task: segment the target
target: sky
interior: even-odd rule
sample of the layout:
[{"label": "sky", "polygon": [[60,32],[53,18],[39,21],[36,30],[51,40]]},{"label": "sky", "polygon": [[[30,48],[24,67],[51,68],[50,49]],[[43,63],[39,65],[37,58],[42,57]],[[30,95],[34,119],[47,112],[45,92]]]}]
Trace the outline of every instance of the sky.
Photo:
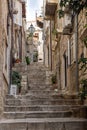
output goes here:
[{"label": "sky", "polygon": [[27,0],[27,21],[30,21],[35,20],[36,16],[36,12],[39,10],[41,10],[41,8],[43,5],[43,0]]}]

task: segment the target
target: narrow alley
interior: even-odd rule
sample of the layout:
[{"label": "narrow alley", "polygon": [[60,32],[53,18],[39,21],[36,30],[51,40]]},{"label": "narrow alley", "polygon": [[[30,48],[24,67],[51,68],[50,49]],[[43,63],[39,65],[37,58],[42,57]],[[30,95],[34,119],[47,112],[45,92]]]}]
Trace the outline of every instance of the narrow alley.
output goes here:
[{"label": "narrow alley", "polygon": [[[26,66],[21,64],[16,66],[14,69],[16,72],[16,70],[24,77],[22,81],[23,87],[23,91],[22,89],[23,94],[15,96],[9,95],[6,96],[4,108],[4,117],[0,124],[0,130],[50,130],[48,129],[57,130],[86,130],[87,128],[87,124],[86,126],[87,121],[85,118],[84,110],[85,108],[80,104],[80,100],[77,98],[66,98],[59,92],[54,91],[52,88],[52,86],[50,80],[50,73],[49,69],[45,67],[42,63],[34,63],[28,66]],[[28,78],[28,89],[25,85],[25,89],[24,86],[26,83],[26,78]]]},{"label": "narrow alley", "polygon": [[21,0],[0,0],[0,130],[87,130],[87,1],[85,0]]}]

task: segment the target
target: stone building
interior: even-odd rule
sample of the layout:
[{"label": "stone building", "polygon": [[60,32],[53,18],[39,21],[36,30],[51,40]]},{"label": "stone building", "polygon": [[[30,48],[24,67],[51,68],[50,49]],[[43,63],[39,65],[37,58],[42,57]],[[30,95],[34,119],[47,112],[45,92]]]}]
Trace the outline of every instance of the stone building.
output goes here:
[{"label": "stone building", "polygon": [[8,26],[8,18],[9,16],[9,21],[11,21],[11,17],[10,19],[9,14],[10,16],[9,11],[9,3],[10,5],[9,1],[5,0],[1,0],[0,3],[0,116],[3,110],[3,103],[5,95],[8,90],[9,82],[9,70],[10,54],[11,41],[11,37],[10,35],[12,34],[9,34],[11,30],[9,30],[11,22],[10,22]]},{"label": "stone building", "polygon": [[45,47],[44,56],[45,54],[44,61],[46,66],[49,66],[52,71],[54,71],[57,76],[58,88],[58,89],[62,90],[63,93],[72,94],[70,93],[75,94],[78,92],[79,88],[79,80],[80,82],[79,75],[79,67],[78,62],[83,52],[86,57],[86,48],[82,43],[82,39],[86,34],[86,29],[84,29],[84,25],[87,24],[87,21],[85,15],[85,10],[81,11],[79,15],[72,15],[72,10],[67,7],[64,8],[64,10],[65,14],[63,18],[60,19],[58,13],[59,8],[60,10],[59,2],[61,1],[53,0],[44,0],[44,49]]},{"label": "stone building", "polygon": [[[25,55],[28,55],[30,57],[31,63],[35,61],[39,62],[43,62],[43,38],[42,40],[43,34],[43,30],[41,28],[37,27],[36,23],[32,24],[31,23],[30,21],[30,26],[29,26],[27,31],[26,34],[27,36],[26,49],[27,54]],[[29,33],[29,28],[31,28],[31,25],[33,29],[34,27],[34,31],[32,35],[30,31]],[[33,60],[36,59],[38,60]],[[36,57],[38,58],[35,58]]]},{"label": "stone building", "polygon": [[[17,15],[18,12],[19,11],[14,8],[14,1],[12,0],[1,0],[0,3],[0,116],[1,116],[3,109],[3,104],[5,95],[9,92],[10,88],[11,78],[11,72],[14,60],[13,62],[13,59],[15,51],[16,50],[17,50],[16,54],[19,54],[16,56],[19,56],[22,61],[23,61],[25,53],[24,46],[25,48],[25,31],[24,27],[25,23],[25,2],[27,1],[17,1],[20,2],[21,6],[21,14],[18,15],[22,18],[21,19],[21,23],[23,19],[23,24],[21,26],[17,26],[16,24],[16,20],[18,19],[14,19],[14,14],[15,15]],[[17,37],[19,37],[19,39],[16,38],[16,33],[17,35],[18,33]],[[22,15],[23,13],[23,17]],[[15,17],[17,18],[16,16]]]},{"label": "stone building", "polygon": [[26,1],[24,0],[14,0],[13,3],[14,14],[13,15],[13,23],[14,21],[13,30],[14,35],[13,38],[14,44],[13,48],[14,52],[13,50],[14,55],[13,53],[15,61],[18,59],[21,61],[23,60],[24,62],[24,56],[25,58],[24,54],[25,56],[25,41],[26,35],[25,36],[26,27],[25,26],[26,22],[26,18],[25,20],[26,16],[26,7],[25,9],[26,5]]}]

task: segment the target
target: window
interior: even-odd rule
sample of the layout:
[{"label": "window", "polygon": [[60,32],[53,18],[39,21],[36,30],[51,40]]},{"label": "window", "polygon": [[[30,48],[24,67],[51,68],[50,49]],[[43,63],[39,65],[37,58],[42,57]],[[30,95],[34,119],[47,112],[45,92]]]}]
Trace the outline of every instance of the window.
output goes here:
[{"label": "window", "polygon": [[[3,75],[7,84],[9,83],[8,69],[9,65],[8,67],[9,60],[8,62],[9,57],[8,48],[8,40],[7,33],[5,29],[2,30],[3,37],[2,37],[3,51],[3,68],[2,72],[3,70]],[[7,58],[8,58],[8,59],[7,60]]]},{"label": "window", "polygon": [[70,54],[71,54],[70,41],[68,39],[68,50],[67,48],[68,52],[67,50],[68,58],[68,67],[71,63],[71,58]]},{"label": "window", "polygon": [[71,56],[70,60],[71,58],[71,63],[72,63],[74,59],[73,55],[74,56],[73,52],[74,54],[74,50],[73,46],[74,46],[72,42],[71,44]]},{"label": "window", "polygon": [[5,65],[5,69],[7,72],[7,49],[8,47],[6,42],[5,47],[5,63],[4,61]]},{"label": "window", "polygon": [[76,60],[76,54],[75,41],[75,35],[73,35],[71,39],[70,48],[70,58],[71,64],[75,62]]},{"label": "window", "polygon": [[63,56],[64,62],[64,74],[65,84],[65,88],[67,85],[67,59],[68,61],[66,51]]}]

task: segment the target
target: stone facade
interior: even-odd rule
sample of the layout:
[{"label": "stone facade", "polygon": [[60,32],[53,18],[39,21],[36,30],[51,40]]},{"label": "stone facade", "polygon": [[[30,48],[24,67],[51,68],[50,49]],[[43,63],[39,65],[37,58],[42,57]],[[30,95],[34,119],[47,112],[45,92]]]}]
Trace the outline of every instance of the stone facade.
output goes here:
[{"label": "stone facade", "polygon": [[35,25],[31,24],[30,25],[29,27],[31,27],[31,25],[33,25],[34,29],[35,29],[33,33],[33,35],[28,31],[30,30],[27,30],[26,35],[27,39],[26,42],[26,55],[29,56],[31,64],[33,62],[43,62],[43,39],[42,38],[43,34],[42,36],[43,32],[42,34],[42,29],[35,27]]},{"label": "stone facade", "polygon": [[22,30],[22,62],[25,62],[26,49],[26,45],[25,47],[26,41],[26,19],[24,17],[22,20],[23,25]]},{"label": "stone facade", "polygon": [[[24,5],[24,3],[22,8],[22,4],[21,1],[17,0],[14,1],[13,2],[13,8],[15,11],[13,14],[13,24],[14,22],[13,29],[13,43],[14,41],[13,45],[14,43],[13,48],[13,57],[15,60],[15,62],[18,58],[21,62],[22,60],[22,55],[24,58],[23,53],[25,53],[24,50],[25,47],[24,46],[25,36],[24,31],[25,33],[25,29],[22,27],[25,25],[24,18],[24,14],[22,17],[22,12]],[[22,50],[23,47],[23,52]],[[17,14],[16,12],[17,10]]]},{"label": "stone facade", "polygon": [[[70,93],[74,94],[77,93],[77,92],[79,88],[79,84],[78,84],[80,80],[78,75],[79,69],[77,65],[77,63],[80,57],[81,57],[82,51],[84,54],[86,58],[87,54],[87,50],[85,46],[83,44],[82,40],[86,34],[87,30],[83,28],[85,27],[83,26],[87,23],[87,19],[85,15],[85,10],[81,11],[79,15],[78,16],[78,29],[77,26],[77,16],[74,16],[72,22],[66,20],[68,15],[70,20],[70,10],[66,15],[66,17],[60,19],[58,16],[57,10],[60,8],[59,3],[58,1],[57,6],[55,0],[52,4],[50,0],[49,2],[45,3],[44,13],[45,15],[45,22],[51,21],[55,23],[54,24],[50,26],[50,24],[48,25],[49,29],[51,26],[51,36],[50,33],[48,35],[46,30],[45,32],[46,34],[44,35],[47,35],[48,43],[45,39],[44,45],[46,46],[45,48],[51,44],[52,44],[52,49],[50,50],[52,54],[52,69],[57,75],[58,89],[61,89],[63,93],[72,94]],[[49,61],[51,55],[46,55],[47,54],[47,50],[45,49],[45,60],[47,64],[47,60]],[[72,31],[71,33],[67,32],[67,27],[71,29]],[[44,29],[47,30],[46,25],[45,23],[44,25]],[[54,35],[52,32],[54,28]],[[54,7],[54,2],[55,4],[56,6]],[[54,9],[52,12],[52,7]],[[47,65],[50,67],[50,64]],[[78,31],[78,35],[77,37],[77,33]],[[50,7],[50,2],[52,6],[51,5]],[[55,13],[53,11],[54,11],[55,9]],[[69,22],[68,26],[67,24]],[[54,13],[54,15],[52,14]],[[51,38],[51,41],[50,40]]]},{"label": "stone facade", "polygon": [[7,21],[8,9],[8,5],[7,0],[1,0],[0,3],[0,116],[1,116],[3,109],[3,103],[5,95],[8,89],[8,84],[9,82],[8,77],[8,64],[6,56],[7,54],[7,45],[8,47],[7,38]]},{"label": "stone facade", "polygon": [[[19,27],[15,25],[14,20],[12,22],[13,17],[12,17],[14,13],[15,12],[11,10],[12,8],[12,1],[10,0],[1,0],[0,3],[0,118],[3,113],[3,104],[5,96],[9,91],[10,87],[10,70],[11,70],[13,63],[12,65],[13,60],[12,56],[14,55],[14,50],[11,50],[16,46],[16,50],[20,51],[21,52],[17,55],[20,55],[21,60],[23,56],[23,58],[24,60],[25,50],[22,51],[22,47],[24,50],[25,44],[25,37],[24,33],[25,29],[24,28],[24,23],[23,26]],[[16,33],[20,33],[20,35],[18,35],[18,36],[20,40],[20,44],[22,44],[21,47],[17,44],[15,44],[18,39],[15,37],[15,30],[17,29]],[[25,17],[23,16],[25,15],[21,16],[21,17]],[[23,37],[22,35],[23,33]],[[16,38],[16,40],[14,39]],[[22,46],[23,44],[23,48]],[[13,48],[12,47],[13,45]]]}]

